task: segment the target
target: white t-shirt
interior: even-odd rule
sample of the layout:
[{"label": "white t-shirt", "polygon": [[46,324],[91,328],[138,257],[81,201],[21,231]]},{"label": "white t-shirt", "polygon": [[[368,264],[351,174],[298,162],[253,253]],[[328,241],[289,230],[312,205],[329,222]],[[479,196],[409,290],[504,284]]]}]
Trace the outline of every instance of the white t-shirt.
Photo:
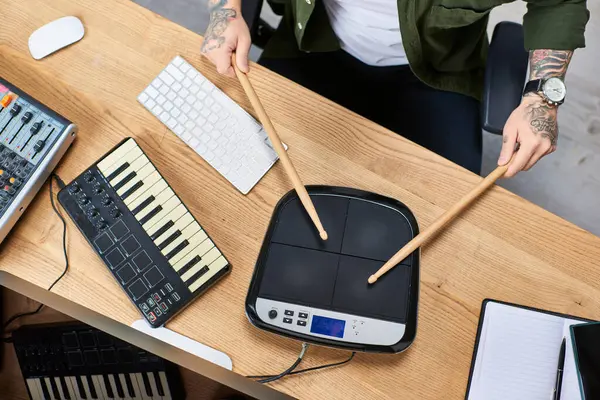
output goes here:
[{"label": "white t-shirt", "polygon": [[408,63],[402,42],[399,23],[397,0],[323,0],[332,27],[341,44],[342,49],[363,62],[370,65],[377,66],[403,65]]}]

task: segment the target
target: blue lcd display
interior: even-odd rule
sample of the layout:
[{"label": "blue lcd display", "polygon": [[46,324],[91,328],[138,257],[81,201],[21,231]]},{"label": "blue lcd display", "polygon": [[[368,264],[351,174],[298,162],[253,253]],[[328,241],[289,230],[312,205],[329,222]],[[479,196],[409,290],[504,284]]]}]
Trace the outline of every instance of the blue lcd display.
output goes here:
[{"label": "blue lcd display", "polygon": [[345,325],[345,321],[314,315],[312,321],[310,332],[314,333],[336,337],[341,338],[343,337]]}]

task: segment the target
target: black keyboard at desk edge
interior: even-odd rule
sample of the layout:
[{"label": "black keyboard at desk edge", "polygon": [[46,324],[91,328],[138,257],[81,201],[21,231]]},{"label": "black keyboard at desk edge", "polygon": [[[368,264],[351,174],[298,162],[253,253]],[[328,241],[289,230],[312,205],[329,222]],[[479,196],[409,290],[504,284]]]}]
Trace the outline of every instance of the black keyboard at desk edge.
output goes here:
[{"label": "black keyboard at desk edge", "polygon": [[[129,398],[158,398],[170,400],[184,399],[185,395],[178,367],[174,364],[155,355],[87,325],[77,322],[51,324],[27,325],[15,330],[12,335],[14,346],[22,373],[31,398],[45,398],[68,399],[75,400],[81,398],[89,400],[104,398],[102,392],[107,391],[108,399]],[[70,396],[68,392],[75,392],[79,397]],[[91,392],[91,396],[85,396],[86,389]]]}]

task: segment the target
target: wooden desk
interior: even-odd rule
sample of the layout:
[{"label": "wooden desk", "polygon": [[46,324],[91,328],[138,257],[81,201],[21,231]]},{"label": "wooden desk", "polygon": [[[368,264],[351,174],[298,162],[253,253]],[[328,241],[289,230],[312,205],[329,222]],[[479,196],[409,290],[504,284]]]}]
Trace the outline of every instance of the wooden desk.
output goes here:
[{"label": "wooden desk", "polygon": [[[277,397],[277,392],[244,379],[238,375],[275,373],[284,370],[296,359],[300,343],[257,330],[249,324],[244,313],[244,300],[253,267],[273,206],[292,187],[279,164],[247,196],[243,196],[137,103],[136,96],[177,53],[185,57],[244,107],[250,107],[237,81],[217,76],[212,66],[199,55],[200,37],[126,0],[5,0],[2,9],[3,26],[0,32],[0,74],[81,126],[79,136],[56,172],[68,182],[125,136],[134,136],[232,263],[234,272],[168,324],[170,328],[231,355],[237,376],[140,337],[136,343],[197,371],[259,397]],[[419,326],[416,342],[406,353],[398,355],[359,354],[352,363],[341,368],[292,377],[271,385],[280,392],[306,399],[459,399],[464,397],[481,302],[486,296],[600,320],[600,239],[502,189],[494,188],[422,252]],[[472,187],[480,178],[398,136],[258,66],[253,66],[250,77],[305,182],[355,187],[400,199],[412,209],[424,228]],[[3,247],[0,261],[1,283],[24,291],[77,318],[125,338],[131,331],[125,328],[140,316],[73,225],[69,224],[68,238],[71,269],[50,295],[38,288],[46,288],[63,269],[59,221],[50,209],[47,190],[43,189]],[[88,31],[83,41],[38,63],[28,55],[27,37],[35,28],[66,14],[81,17]],[[311,347],[303,365],[310,366],[346,358],[345,352]]]}]

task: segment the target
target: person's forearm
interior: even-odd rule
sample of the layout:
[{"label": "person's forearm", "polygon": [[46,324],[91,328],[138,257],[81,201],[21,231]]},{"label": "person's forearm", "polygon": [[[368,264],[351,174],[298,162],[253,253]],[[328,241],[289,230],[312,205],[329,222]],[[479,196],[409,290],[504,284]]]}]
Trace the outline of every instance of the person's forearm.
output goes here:
[{"label": "person's forearm", "polygon": [[[530,80],[539,79],[547,79],[551,77],[557,77],[564,80],[569,62],[574,51],[566,50],[547,50],[534,50],[530,51]],[[537,135],[549,139],[552,146],[556,146],[558,137],[558,131],[556,107],[548,104],[543,101],[529,102],[525,108],[525,112],[530,122],[531,130]],[[532,92],[524,96],[538,96]]]},{"label": "person's forearm", "polygon": [[219,48],[225,41],[223,34],[227,28],[231,20],[238,18],[241,18],[241,0],[208,0],[208,7],[210,15],[210,21],[206,31],[201,49],[204,52]]},{"label": "person's forearm", "polygon": [[543,49],[530,51],[530,80],[537,79],[546,79],[552,77],[558,77],[564,80],[568,66],[574,51],[568,50],[544,50]]}]

